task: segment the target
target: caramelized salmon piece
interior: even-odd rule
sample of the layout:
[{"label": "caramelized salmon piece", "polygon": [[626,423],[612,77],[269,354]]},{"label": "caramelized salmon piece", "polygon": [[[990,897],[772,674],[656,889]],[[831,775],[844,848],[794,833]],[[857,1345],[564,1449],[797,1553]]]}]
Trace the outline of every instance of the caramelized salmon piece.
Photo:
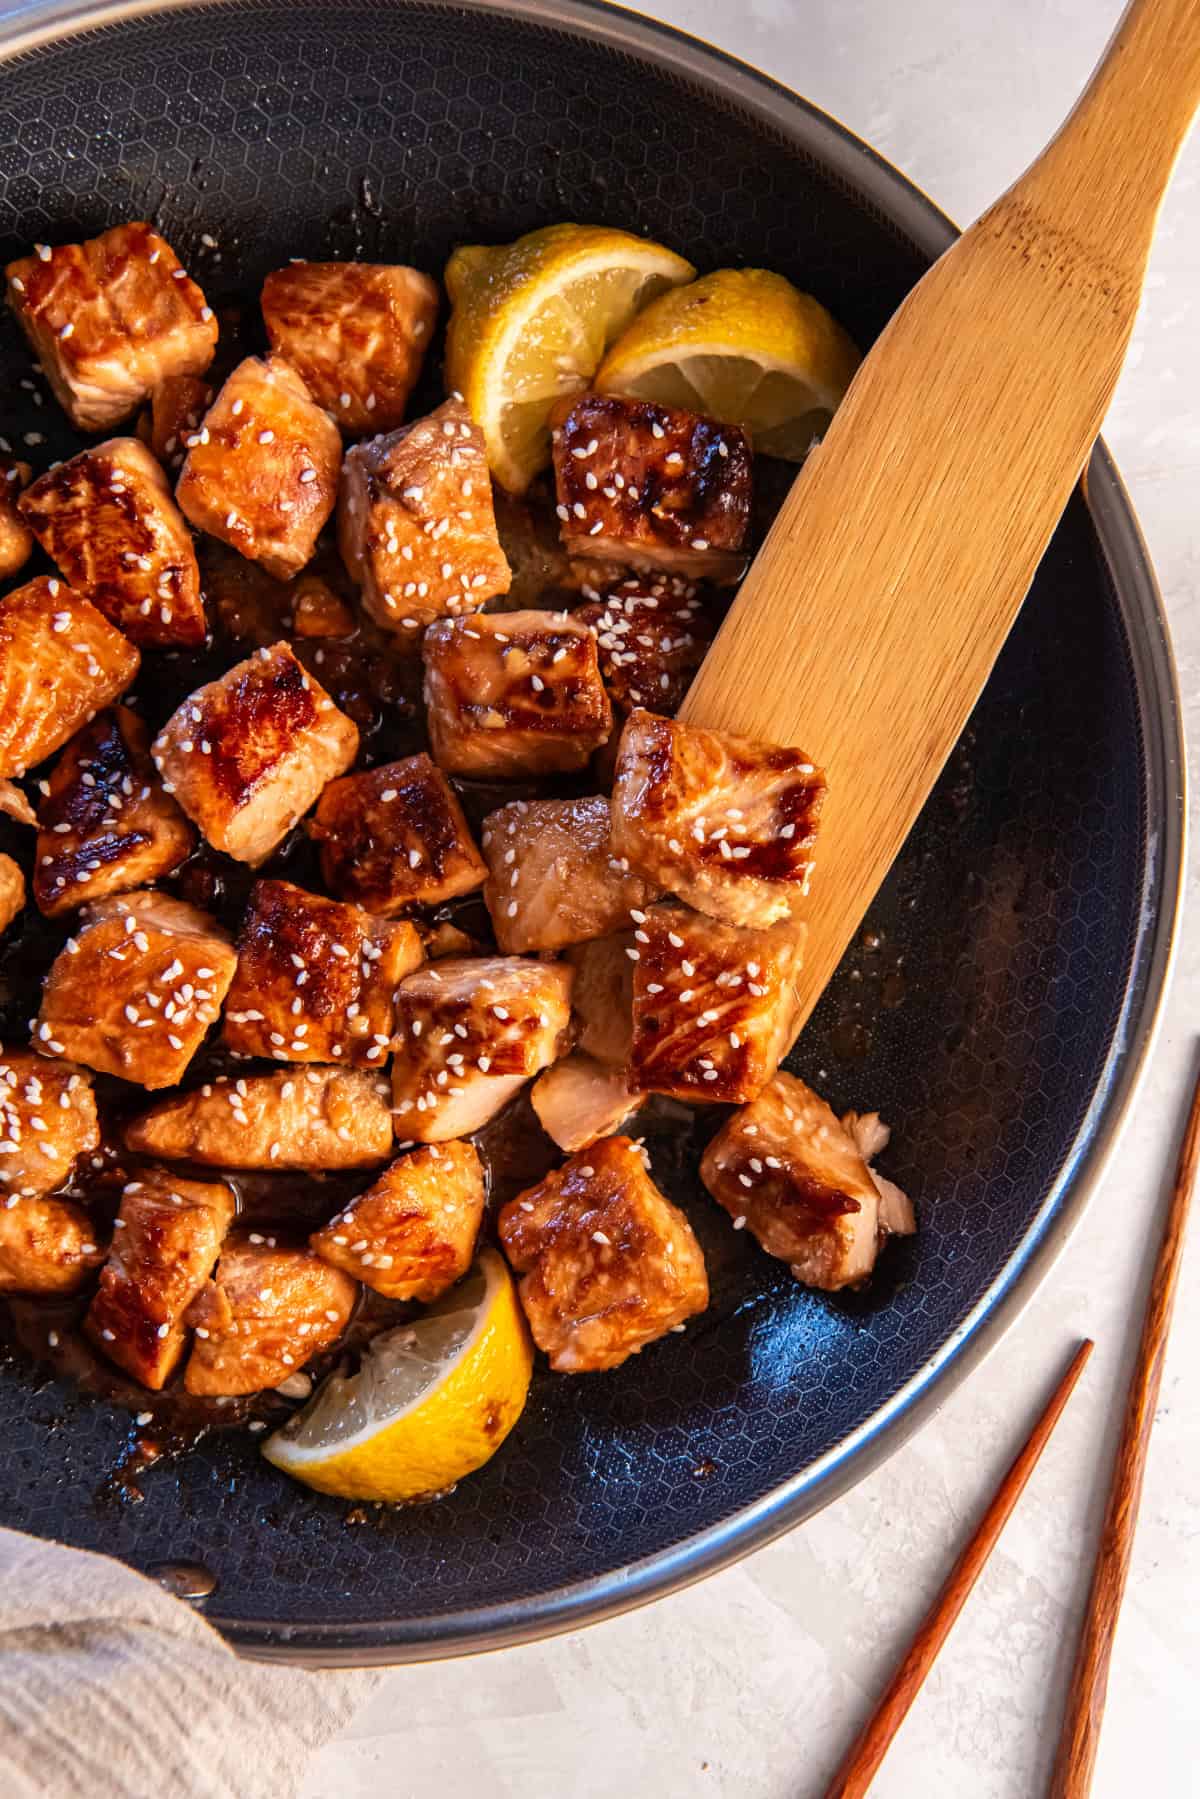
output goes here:
[{"label": "caramelized salmon piece", "polygon": [[743,571],[752,500],[752,458],[748,439],[741,429],[688,411],[615,396],[589,393],[561,403],[552,418],[553,459],[560,526],[568,554],[722,582],[736,581]]},{"label": "caramelized salmon piece", "polygon": [[306,572],[295,580],[292,603],[291,629],[296,636],[304,638],[339,638],[351,636],[356,631],[356,621],[352,611],[325,580],[311,572]]},{"label": "caramelized salmon piece", "polygon": [[802,962],[806,928],[785,923],[765,930],[738,929],[676,905],[662,905],[649,911],[635,933],[631,1074],[642,1088],[695,1102],[739,1103],[753,1098],[774,1073],[790,1043],[795,1009],[795,979]]},{"label": "caramelized salmon piece", "polygon": [[562,613],[516,612],[437,622],[428,629],[423,642],[429,729],[433,759],[453,774],[507,777],[580,770],[613,729],[611,708],[600,677],[595,640],[587,628]]},{"label": "caramelized salmon piece", "polygon": [[188,1181],[166,1170],[151,1168],[125,1186],[107,1260],[83,1327],[102,1353],[147,1388],[161,1390],[183,1356],[187,1340],[185,1315],[209,1276],[235,1212],[234,1193],[224,1182]]},{"label": "caramelized salmon piece", "polygon": [[100,1135],[90,1077],[76,1069],[54,1064],[37,1054],[0,1047],[0,1205],[35,1198],[63,1184],[71,1174],[78,1157],[99,1147]]},{"label": "caramelized salmon piece", "polygon": [[107,898],[87,907],[76,935],[68,939],[47,976],[36,1031],[36,1045],[42,1055],[64,1056],[152,1090],[177,1084],[217,1016],[237,965],[234,950],[226,934],[204,911],[151,890]]},{"label": "caramelized salmon piece", "polygon": [[471,1143],[452,1141],[421,1146],[396,1160],[371,1187],[310,1238],[311,1246],[322,1258],[393,1300],[431,1302],[468,1272],[485,1205],[484,1169]]},{"label": "caramelized salmon piece", "polygon": [[481,886],[487,869],[475,845],[459,801],[443,775],[424,753],[337,780],[325,789],[307,829],[320,846],[322,876],[329,889],[381,916],[392,916],[419,906],[436,905]]},{"label": "caramelized salmon piece", "polygon": [[0,776],[22,774],[59,747],[102,708],[123,693],[136,676],[140,659],[138,650],[87,601],[55,577],[39,577],[0,598]]},{"label": "caramelized salmon piece", "polygon": [[71,1201],[55,1198],[26,1199],[0,1206],[0,1294],[8,1292],[42,1295],[65,1295],[78,1291],[102,1262],[105,1252],[96,1244],[96,1228],[86,1210]]},{"label": "caramelized salmon piece", "polygon": [[162,788],[149,754],[149,734],[143,721],[127,707],[119,706],[103,711],[68,743],[50,776],[39,811],[34,897],[42,913],[52,916],[104,896],[149,885],[177,868],[193,850],[197,836],[177,804]]},{"label": "caramelized salmon piece", "polygon": [[359,1292],[356,1283],[305,1248],[280,1247],[237,1237],[225,1241],[215,1272],[188,1309],[188,1321],[194,1328],[194,1340],[183,1379],[186,1391],[197,1396],[244,1395],[278,1385],[342,1336]]},{"label": "caramelized salmon piece", "polygon": [[0,936],[24,908],[26,897],[26,884],[21,868],[11,857],[0,853]]},{"label": "caramelized salmon piece", "polygon": [[621,737],[612,799],[614,848],[640,872],[700,910],[738,925],[767,926],[790,916],[808,890],[818,820],[825,793],[824,775],[801,750],[684,725],[639,709],[629,717]]},{"label": "caramelized salmon piece", "polygon": [[167,787],[214,847],[252,866],[265,859],[318,797],[328,782],[348,768],[358,750],[358,729],[298,661],[287,643],[278,643],[233,666],[218,679],[197,689],[175,712],[153,744],[153,757]]},{"label": "caramelized salmon piece", "polygon": [[636,951],[633,929],[567,948],[564,959],[573,967],[572,1005],[577,1047],[600,1062],[625,1069],[631,1056],[633,1035],[632,1008],[635,961],[629,952]]},{"label": "caramelized salmon piece", "polygon": [[125,1128],[125,1143],[132,1152],[226,1168],[325,1171],[370,1167],[383,1161],[392,1149],[393,1138],[386,1081],[375,1073],[331,1067],[311,1067],[233,1079],[224,1078],[159,1103]]},{"label": "caramelized salmon piece", "polygon": [[33,475],[29,464],[0,454],[0,579],[7,579],[19,572],[31,555],[34,543],[33,535],[19,508],[18,501],[23,489],[27,487]]},{"label": "caramelized salmon piece", "polygon": [[531,1104],[544,1131],[564,1150],[572,1153],[618,1130],[641,1104],[644,1096],[633,1087],[625,1070],[598,1061],[577,1049],[542,1073],[531,1088]]},{"label": "caramelized salmon piece", "polygon": [[345,433],[389,432],[402,423],[409,395],[417,380],[437,316],[439,291],[432,279],[408,266],[355,262],[296,262],[270,273],[264,284],[260,303],[271,346],[297,369],[317,404],[331,414]]},{"label": "caramelized salmon piece", "polygon": [[186,439],[198,431],[214,397],[214,389],[207,380],[194,375],[171,376],[157,385],[152,393],[148,439],[150,448],[161,464],[174,472],[181,468],[187,453]]},{"label": "caramelized salmon piece", "polygon": [[710,1193],[732,1217],[736,1228],[747,1228],[769,1254],[789,1263],[796,1279],[806,1284],[832,1291],[863,1279],[873,1268],[877,1247],[879,1193],[853,1138],[823,1101],[799,1079],[779,1072],[752,1103],[737,1111],[712,1140],[701,1162],[701,1177]]},{"label": "caramelized salmon piece", "polygon": [[596,634],[602,676],[614,706],[626,714],[640,706],[669,717],[677,711],[715,635],[716,621],[706,608],[698,586],[679,577],[660,575],[653,577],[632,577],[607,585],[602,596],[576,609],[573,614]]},{"label": "caramelized salmon piece", "polygon": [[204,641],[207,628],[192,537],[172,497],[161,467],[146,446],[133,437],[115,438],[85,451],[42,475],[21,497],[20,511],[71,587],[89,599],[106,618],[136,644],[159,646],[196,646]]},{"label": "caramelized salmon piece", "polygon": [[341,435],[326,413],[314,402],[299,375],[279,356],[246,358],[228,377],[198,430],[186,437],[187,456],[175,491],[180,509],[197,528],[217,537],[282,581],[298,573],[312,557],[318,535],[334,507],[342,458]]},{"label": "caramelized salmon piece", "polygon": [[654,1185],[640,1151],[627,1137],[615,1136],[596,1142],[504,1207],[499,1216],[499,1236],[512,1267],[523,1276],[518,1291],[535,1342],[548,1355],[552,1369],[572,1373],[611,1369],[708,1306],[709,1292],[703,1256],[687,1219]]},{"label": "caramelized salmon piece", "polygon": [[413,642],[435,618],[474,613],[490,598],[507,593],[512,575],[498,541],[484,440],[461,401],[449,400],[426,419],[354,447],[345,458],[338,511],[339,546],[347,568],[361,587],[364,608],[380,625]]},{"label": "caramelized salmon piece", "polygon": [[484,891],[498,946],[505,952],[547,951],[608,934],[628,924],[630,912],[646,906],[657,892],[611,850],[609,800],[597,796],[574,800],[516,801],[494,812],[485,820],[480,840],[490,873]]},{"label": "caramelized salmon piece", "polygon": [[223,1028],[224,1041],[234,1053],[291,1062],[382,1066],[389,1052],[393,1025],[393,994],[397,983],[425,960],[420,938],[414,926],[375,919],[359,908],[316,895],[282,880],[261,880],[254,886],[238,939],[238,969],[228,995]]},{"label": "caramelized salmon piece", "polygon": [[396,994],[396,1034],[392,1074],[395,1135],[428,1143],[471,1135],[497,1113],[529,1079],[556,1059],[566,1045],[570,1013],[571,970],[565,966],[503,957],[472,959],[449,958],[424,967],[401,983]]},{"label": "caramelized salmon piece", "polygon": [[218,326],[199,286],[187,276],[170,246],[144,221],[117,226],[82,244],[37,247],[34,254],[8,264],[8,303],[29,340],[54,393],[76,429],[92,433],[108,429],[133,413],[161,382],[174,375],[201,375],[212,360],[218,338]]}]

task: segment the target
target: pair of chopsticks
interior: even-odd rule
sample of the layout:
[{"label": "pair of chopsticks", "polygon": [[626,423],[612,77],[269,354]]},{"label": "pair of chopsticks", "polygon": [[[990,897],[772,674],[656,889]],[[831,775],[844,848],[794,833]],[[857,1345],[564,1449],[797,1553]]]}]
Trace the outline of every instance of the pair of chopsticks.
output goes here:
[{"label": "pair of chopsticks", "polygon": [[[1138,1353],[1129,1386],[1124,1420],[1048,1799],[1086,1799],[1091,1787],[1105,1701],[1114,1634],[1126,1582],[1183,1247],[1185,1225],[1200,1158],[1200,1082],[1198,1078],[1188,1118],[1146,1310]],[[825,1799],[860,1799],[867,1791],[1018,1500],[1094,1347],[1089,1339],[1080,1344],[1049,1403],[1001,1483],[973,1537],[960,1556],[934,1604],[918,1628],[869,1721],[826,1789]]]}]

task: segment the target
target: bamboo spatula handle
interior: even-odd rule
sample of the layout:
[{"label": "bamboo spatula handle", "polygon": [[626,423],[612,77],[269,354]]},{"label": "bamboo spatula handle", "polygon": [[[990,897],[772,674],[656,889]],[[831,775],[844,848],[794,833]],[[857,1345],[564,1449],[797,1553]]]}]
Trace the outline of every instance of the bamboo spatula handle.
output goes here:
[{"label": "bamboo spatula handle", "polygon": [[1200,0],[1132,0],[1085,92],[1057,136],[1024,176],[947,251],[900,306],[859,370],[823,441],[800,473],[684,703],[684,721],[803,747],[829,773],[799,986],[798,1030],[823,991],[970,716],[1097,435],[1129,343],[1159,203],[1200,95]]}]

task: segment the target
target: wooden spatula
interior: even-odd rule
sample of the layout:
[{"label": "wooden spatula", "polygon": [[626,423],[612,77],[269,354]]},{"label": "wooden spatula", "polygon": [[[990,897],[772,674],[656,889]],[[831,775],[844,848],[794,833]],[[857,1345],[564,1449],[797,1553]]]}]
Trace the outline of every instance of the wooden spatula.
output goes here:
[{"label": "wooden spatula", "polygon": [[1102,423],[1131,334],[1159,205],[1200,96],[1200,0],[1132,0],[1091,82],[1058,135],[1021,179],[944,254],[900,307],[862,365],[823,443],[804,466],[689,694],[681,715],[689,722],[800,746],[828,769],[829,791],[818,844],[799,1023],[809,1016],[923,805],[989,674]]}]

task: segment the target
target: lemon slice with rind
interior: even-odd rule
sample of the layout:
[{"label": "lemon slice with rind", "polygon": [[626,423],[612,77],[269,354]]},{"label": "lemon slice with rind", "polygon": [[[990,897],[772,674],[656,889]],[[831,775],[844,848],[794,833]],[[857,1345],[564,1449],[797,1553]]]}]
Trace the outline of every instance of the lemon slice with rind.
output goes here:
[{"label": "lemon slice with rind", "polygon": [[442,1492],[489,1460],[512,1428],[525,1405],[532,1369],[532,1348],[511,1275],[498,1252],[483,1250],[466,1277],[416,1320],[377,1336],[366,1348],[356,1374],[328,1376],[305,1407],[263,1444],[263,1454],[277,1467],[312,1488],[349,1499],[398,1502]]},{"label": "lemon slice with rind", "polygon": [[550,458],[548,415],[558,399],[587,388],[606,351],[643,306],[665,290],[695,277],[693,265],[664,247],[616,229],[564,223],[536,230],[506,246],[464,246],[453,253],[444,275],[453,310],[446,330],[446,386],[461,393],[471,414],[484,433],[492,472],[505,489],[520,494]]}]

